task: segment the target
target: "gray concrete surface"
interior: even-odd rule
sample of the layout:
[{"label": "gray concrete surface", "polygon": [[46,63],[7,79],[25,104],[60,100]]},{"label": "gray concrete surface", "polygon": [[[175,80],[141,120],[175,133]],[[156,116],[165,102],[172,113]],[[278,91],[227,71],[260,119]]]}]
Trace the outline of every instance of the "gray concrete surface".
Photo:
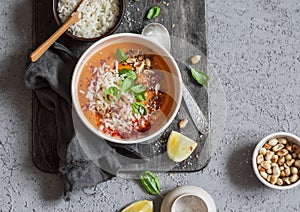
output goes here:
[{"label": "gray concrete surface", "polygon": [[[295,0],[207,0],[207,10],[209,65],[219,73],[227,99],[227,123],[222,141],[213,141],[213,156],[209,165],[201,172],[186,174],[175,174],[171,176],[164,174],[159,174],[163,194],[179,185],[197,185],[208,191],[214,199],[219,211],[300,211],[300,188],[284,191],[277,191],[266,188],[256,179],[251,168],[251,156],[253,148],[260,138],[270,133],[283,130],[300,135],[299,121],[300,117],[300,14],[300,0]],[[31,92],[24,88],[23,77],[26,51],[31,47],[31,6],[31,0],[15,0],[5,1],[1,0],[0,15],[0,97],[0,162],[1,166],[0,177],[0,211],[117,211],[133,201],[144,199],[153,199],[158,209],[161,199],[146,194],[136,181],[117,178],[75,195],[70,202],[64,202],[61,197],[62,189],[60,178],[54,175],[42,173],[34,167],[31,161]]]}]

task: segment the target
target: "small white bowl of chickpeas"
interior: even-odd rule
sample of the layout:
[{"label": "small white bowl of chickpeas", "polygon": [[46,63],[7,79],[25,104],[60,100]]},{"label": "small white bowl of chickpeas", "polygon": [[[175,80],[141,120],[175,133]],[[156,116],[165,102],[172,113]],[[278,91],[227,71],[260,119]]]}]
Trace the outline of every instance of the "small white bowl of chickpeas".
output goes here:
[{"label": "small white bowl of chickpeas", "polygon": [[265,137],[259,142],[254,150],[253,154],[252,163],[255,174],[262,183],[270,188],[281,190],[292,189],[300,184],[300,138],[293,134],[284,132],[278,132],[269,135]]}]

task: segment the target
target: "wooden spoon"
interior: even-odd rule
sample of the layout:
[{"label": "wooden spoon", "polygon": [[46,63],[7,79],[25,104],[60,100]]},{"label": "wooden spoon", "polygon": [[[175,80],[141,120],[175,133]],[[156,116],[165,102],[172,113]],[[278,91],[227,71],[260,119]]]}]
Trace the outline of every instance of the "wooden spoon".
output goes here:
[{"label": "wooden spoon", "polygon": [[[33,52],[30,55],[30,60],[33,62],[37,61],[46,51],[66,30],[72,25],[75,23],[80,20],[78,11],[77,11],[72,14],[72,15],[56,32],[43,43]],[[76,9],[82,4],[84,0],[81,0]]]}]

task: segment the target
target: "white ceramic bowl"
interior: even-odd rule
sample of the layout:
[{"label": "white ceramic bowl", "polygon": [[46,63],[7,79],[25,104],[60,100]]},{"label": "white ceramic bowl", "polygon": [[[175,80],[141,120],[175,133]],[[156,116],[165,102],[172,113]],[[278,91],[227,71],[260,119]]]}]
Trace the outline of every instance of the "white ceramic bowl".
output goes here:
[{"label": "white ceramic bowl", "polygon": [[293,183],[289,185],[280,186],[278,185],[274,185],[270,183],[261,176],[258,169],[257,161],[257,157],[259,153],[259,151],[263,146],[263,145],[271,139],[274,138],[280,138],[282,137],[287,139],[287,141],[288,141],[299,146],[300,146],[300,138],[297,136],[293,134],[284,132],[275,132],[277,133],[273,133],[265,137],[259,142],[254,150],[252,159],[252,163],[253,169],[258,179],[265,185],[270,188],[280,190],[284,190],[293,188],[299,185],[300,183],[300,179],[294,183]]},{"label": "white ceramic bowl", "polygon": [[[182,207],[184,207],[186,203],[191,204],[193,204],[196,209],[197,207],[197,211],[206,212],[216,212],[216,206],[213,199],[212,198],[205,190],[197,186],[182,186],[176,188],[167,194],[162,203],[160,210],[162,212],[176,212],[181,211]],[[195,201],[191,202],[192,198]]]},{"label": "white ceramic bowl", "polygon": [[[123,144],[130,144],[143,142],[148,140],[154,138],[162,133],[171,123],[175,117],[180,107],[181,102],[182,98],[182,80],[181,76],[180,71],[174,59],[169,52],[159,45],[144,36],[138,34],[128,33],[119,33],[104,38],[95,43],[85,51],[77,63],[76,67],[75,67],[72,79],[72,87],[71,87],[73,107],[80,118],[87,128],[101,138],[113,142]],[[111,137],[102,133],[91,124],[87,119],[81,110],[78,98],[78,84],[81,71],[87,60],[99,50],[112,44],[119,43],[129,42],[136,43],[148,47],[163,57],[166,63],[169,67],[171,71],[172,78],[174,78],[174,91],[172,91],[172,96],[174,100],[174,105],[169,105],[172,109],[168,116],[163,122],[156,123],[156,125],[152,131],[143,137],[135,139],[122,139]]]}]

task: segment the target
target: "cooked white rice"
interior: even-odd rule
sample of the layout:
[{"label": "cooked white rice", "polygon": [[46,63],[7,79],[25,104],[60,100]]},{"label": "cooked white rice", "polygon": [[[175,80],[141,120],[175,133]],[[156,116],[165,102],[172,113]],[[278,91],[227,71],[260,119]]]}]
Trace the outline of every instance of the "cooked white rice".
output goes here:
[{"label": "cooked white rice", "polygon": [[[80,20],[69,28],[68,31],[69,31],[76,36],[81,37],[88,38],[92,38],[100,36],[104,34],[116,24],[120,11],[119,0],[85,0],[83,4],[78,8]],[[64,22],[68,19],[80,1],[81,0],[59,0],[57,9],[59,14],[60,19]]]},{"label": "cooked white rice", "polygon": [[[87,93],[85,97],[89,100],[89,110],[96,113],[100,114],[102,118],[102,123],[98,129],[102,131],[104,129],[117,130],[120,134],[129,133],[132,131],[132,127],[131,123],[135,121],[141,117],[133,113],[131,105],[135,100],[134,94],[130,92],[126,92],[122,91],[119,99],[113,99],[108,103],[105,98],[106,92],[108,88],[112,86],[116,87],[120,90],[120,82],[124,79],[118,75],[117,64],[116,65],[116,69],[112,69],[104,63],[101,67],[93,67],[93,77],[89,85]],[[112,111],[114,112],[107,112]]]}]

